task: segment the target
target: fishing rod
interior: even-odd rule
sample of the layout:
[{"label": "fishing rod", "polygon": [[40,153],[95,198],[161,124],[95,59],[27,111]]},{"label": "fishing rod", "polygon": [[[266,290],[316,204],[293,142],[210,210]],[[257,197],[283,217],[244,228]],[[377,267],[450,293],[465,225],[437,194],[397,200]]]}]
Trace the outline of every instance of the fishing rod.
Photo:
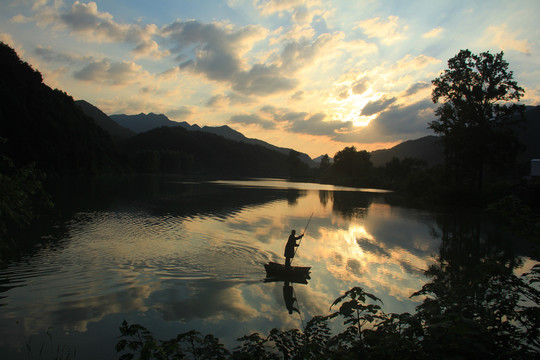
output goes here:
[{"label": "fishing rod", "polygon": [[300,306],[295,290],[293,286],[293,295],[298,307],[298,314],[300,318],[302,326],[302,329],[305,330],[304,321],[303,317],[300,311]]},{"label": "fishing rod", "polygon": [[[302,234],[305,235],[306,230],[309,225],[311,220],[314,213],[313,211],[304,230]],[[303,235],[302,238],[301,237],[297,247],[295,248],[294,253],[294,254],[295,255],[299,247],[303,237]],[[293,260],[294,260],[294,255],[293,257],[291,260],[291,264]]]}]

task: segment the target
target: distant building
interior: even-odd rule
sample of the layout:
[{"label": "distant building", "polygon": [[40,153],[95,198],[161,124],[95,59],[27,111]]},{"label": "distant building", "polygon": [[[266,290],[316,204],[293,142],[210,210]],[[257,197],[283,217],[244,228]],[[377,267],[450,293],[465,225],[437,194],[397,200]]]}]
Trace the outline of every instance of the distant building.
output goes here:
[{"label": "distant building", "polygon": [[532,159],[531,162],[531,176],[534,177],[540,177],[540,159]]}]

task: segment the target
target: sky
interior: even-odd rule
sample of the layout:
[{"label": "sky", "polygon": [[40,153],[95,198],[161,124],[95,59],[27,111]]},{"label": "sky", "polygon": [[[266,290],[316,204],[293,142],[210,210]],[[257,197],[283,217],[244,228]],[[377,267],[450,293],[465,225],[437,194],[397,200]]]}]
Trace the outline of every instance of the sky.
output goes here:
[{"label": "sky", "polygon": [[103,1],[31,0],[0,0],[0,40],[14,48],[22,59],[41,72],[47,86],[63,90],[77,100],[86,100],[108,114],[162,113],[174,121],[210,126],[227,125],[247,136],[306,153],[313,158],[325,154],[331,156],[348,146],[370,151],[394,146],[400,142],[434,134],[427,127],[438,105],[431,101],[432,82],[447,66],[447,61],[464,48],[474,53],[503,51],[515,79],[526,92],[521,102],[527,105],[540,105],[540,29],[537,25],[540,1],[459,0],[397,1],[357,0],[109,0]]}]

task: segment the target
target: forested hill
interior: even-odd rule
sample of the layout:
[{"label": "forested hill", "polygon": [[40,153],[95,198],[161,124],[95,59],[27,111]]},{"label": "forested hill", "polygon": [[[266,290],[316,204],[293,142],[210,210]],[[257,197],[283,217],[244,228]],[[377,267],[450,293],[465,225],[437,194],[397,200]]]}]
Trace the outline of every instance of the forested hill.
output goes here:
[{"label": "forested hill", "polygon": [[50,173],[92,173],[117,170],[119,166],[120,153],[110,137],[104,130],[97,126],[93,120],[84,114],[71,97],[58,89],[54,90],[44,84],[41,74],[19,58],[16,52],[4,43],[0,43],[0,153],[13,161],[15,166],[19,167],[34,163],[37,167]]},{"label": "forested hill", "polygon": [[200,131],[189,131],[182,127],[162,127],[139,134],[124,141],[123,147],[136,171],[145,173],[152,172],[159,172],[185,174],[225,176],[259,176],[268,177],[272,176],[287,177],[291,166],[297,166],[299,160],[260,146],[235,141],[213,134]]},{"label": "forested hill", "polygon": [[[278,147],[261,140],[247,137],[226,125],[218,126],[203,126],[202,128],[196,124],[191,125],[186,122],[178,122],[170,120],[166,115],[150,113],[148,114],[141,113],[134,115],[129,115],[121,114],[111,115],[110,119],[123,127],[127,128],[136,133],[140,133],[164,126],[174,127],[179,126],[191,131],[201,131],[215,134],[233,140],[261,146],[281,153],[286,155],[295,150],[288,148]],[[306,153],[298,152],[299,159],[310,167],[317,167],[317,163],[312,160]]]}]

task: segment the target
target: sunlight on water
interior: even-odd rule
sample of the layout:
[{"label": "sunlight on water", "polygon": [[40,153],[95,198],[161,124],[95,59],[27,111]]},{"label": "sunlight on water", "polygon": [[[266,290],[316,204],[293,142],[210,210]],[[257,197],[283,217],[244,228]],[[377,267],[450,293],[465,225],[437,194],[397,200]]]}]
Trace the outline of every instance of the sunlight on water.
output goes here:
[{"label": "sunlight on water", "polygon": [[[49,244],[0,271],[0,346],[15,351],[31,340],[38,343],[47,329],[54,329],[56,340],[77,347],[81,358],[97,344],[107,344],[95,356],[113,356],[117,328],[123,319],[144,324],[166,338],[193,329],[216,335],[226,343],[234,343],[234,339],[254,331],[265,333],[273,327],[283,328],[300,327],[313,316],[326,314],[334,299],[353,286],[361,286],[383,300],[385,310],[393,312],[413,311],[416,304],[408,297],[425,283],[423,273],[438,252],[439,240],[433,238],[431,229],[437,225],[429,214],[386,205],[383,191],[350,189],[316,184],[300,184],[274,180],[246,181],[184,184],[172,181],[163,186],[163,191],[142,200],[124,200],[113,207],[77,212],[63,225],[61,235],[50,235]],[[307,285],[295,284],[294,288],[301,314],[289,314],[283,301],[283,283],[264,283],[265,273],[263,265],[269,261],[283,262],[284,245],[292,228],[302,233],[312,217],[292,265],[311,265],[311,278]]]}]

